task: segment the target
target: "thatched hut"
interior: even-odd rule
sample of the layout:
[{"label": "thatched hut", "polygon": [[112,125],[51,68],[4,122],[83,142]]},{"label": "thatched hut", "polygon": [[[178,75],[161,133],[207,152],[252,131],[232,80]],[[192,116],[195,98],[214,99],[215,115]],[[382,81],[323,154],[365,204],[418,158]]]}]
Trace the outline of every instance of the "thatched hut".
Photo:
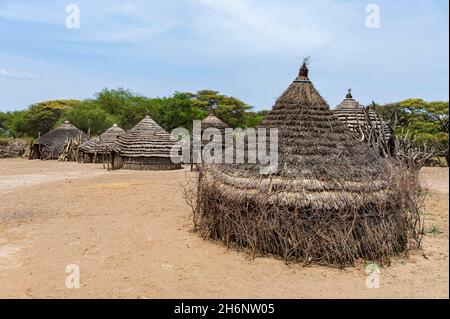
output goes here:
[{"label": "thatched hut", "polygon": [[386,122],[384,122],[382,118],[374,108],[366,108],[353,98],[351,90],[350,88],[349,91],[344,100],[333,110],[333,114],[338,117],[338,119],[345,123],[352,132],[354,132],[361,140],[363,137],[361,131],[361,127],[364,130],[373,129],[375,134],[388,142],[391,134],[390,129]]},{"label": "thatched hut", "polygon": [[[181,156],[174,153],[174,146],[181,146],[176,138],[169,134],[152,119],[147,115],[143,120],[128,132],[119,136],[114,142],[111,148],[111,162],[113,169],[153,170],[172,170],[181,168]],[[176,160],[176,164],[172,159]]]},{"label": "thatched hut", "polygon": [[[227,124],[221,120],[211,112],[210,113],[206,118],[201,121],[201,128],[202,144],[204,145],[209,143],[211,141],[206,138],[207,137],[205,133],[210,129],[214,129],[219,131],[222,137],[222,145],[224,148],[225,144],[225,132],[227,128],[229,128],[228,124]],[[211,138],[212,140],[212,135]]]},{"label": "thatched hut", "polygon": [[208,116],[204,119],[203,119],[201,123],[202,127],[202,131],[203,131],[210,128],[214,128],[219,130],[224,134],[226,128],[229,128],[229,126],[221,120],[211,112],[210,112]]},{"label": "thatched hut", "polygon": [[261,127],[279,129],[278,173],[267,175],[261,174],[262,164],[232,164],[204,165],[200,172],[195,200],[190,202],[194,209],[194,220],[197,228],[205,238],[222,241],[227,245],[251,251],[254,255],[276,255],[288,260],[343,266],[353,263],[360,258],[385,262],[392,256],[407,251],[411,231],[417,236],[412,220],[416,221],[417,213],[412,217],[406,209],[409,192],[400,191],[404,184],[402,177],[393,173],[392,166],[365,144],[358,141],[345,125],[333,115],[327,103],[319,94],[309,79],[307,65],[303,64],[298,77],[280,97]]},{"label": "thatched hut", "polygon": [[113,142],[121,135],[126,132],[115,123],[112,127],[107,130],[102,134],[82,144],[80,148],[81,157],[85,163],[95,163],[101,161],[109,160],[109,156]]},{"label": "thatched hut", "polygon": [[[201,128],[194,127],[193,134],[195,136],[201,136],[201,151],[203,152],[205,146],[215,141],[215,143],[220,143],[220,145],[216,144],[213,148],[219,147],[222,148],[222,154],[223,160],[225,155],[226,137],[226,130],[230,126],[221,120],[210,110],[209,114],[206,118],[201,121]],[[215,139],[215,135],[218,131],[222,137],[219,141]],[[214,155],[213,149],[207,156],[212,158]],[[193,149],[193,139],[191,142],[191,153]],[[202,155],[202,162],[206,160],[205,156]],[[191,165],[191,170],[194,164],[192,160]]]},{"label": "thatched hut", "polygon": [[86,142],[88,139],[87,135],[82,131],[74,126],[68,121],[65,121],[61,126],[41,136],[34,142],[32,146],[32,150],[30,154],[30,159],[42,159],[47,160],[54,159],[58,159],[63,150],[66,143],[69,139],[78,139],[82,143]]}]

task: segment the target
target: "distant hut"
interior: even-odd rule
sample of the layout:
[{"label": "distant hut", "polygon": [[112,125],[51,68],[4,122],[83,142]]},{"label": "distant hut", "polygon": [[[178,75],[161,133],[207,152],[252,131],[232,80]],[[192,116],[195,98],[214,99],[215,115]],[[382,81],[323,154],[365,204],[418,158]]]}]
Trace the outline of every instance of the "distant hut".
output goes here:
[{"label": "distant hut", "polygon": [[[215,129],[219,131],[224,139],[225,137],[225,130],[230,127],[229,126],[215,115],[213,110],[217,109],[217,104],[215,100],[211,99],[209,102],[209,113],[207,117],[201,121],[201,136],[203,137],[206,130],[211,129]],[[202,144],[204,145],[208,143],[210,141],[206,140],[203,140],[202,138]]]},{"label": "distant hut", "polygon": [[30,154],[30,159],[42,159],[46,160],[57,159],[63,151],[64,147],[66,143],[69,139],[78,139],[82,143],[86,142],[88,139],[87,135],[82,131],[74,126],[69,122],[69,121],[65,121],[61,126],[41,136],[34,142],[32,146],[32,150]]},{"label": "distant hut", "polygon": [[359,259],[387,262],[390,256],[400,254],[408,249],[409,231],[413,228],[404,198],[407,192],[399,191],[393,180],[398,177],[391,172],[391,166],[372,149],[355,139],[347,127],[334,116],[326,102],[316,90],[308,77],[308,69],[305,62],[297,78],[281,96],[261,126],[265,128],[279,128],[278,170],[264,175],[264,164],[219,164],[205,165],[200,171],[194,207],[194,221],[197,228],[205,238],[223,241],[226,245],[247,250],[256,255],[273,255],[298,262],[343,266],[352,264]]},{"label": "distant hut", "polygon": [[221,120],[211,112],[210,112],[208,116],[201,122],[202,128],[202,132],[203,132],[207,129],[212,128],[220,130],[222,134],[225,134],[225,129],[230,127],[228,125]]},{"label": "distant hut", "polygon": [[[193,135],[200,135],[201,139],[201,146],[202,152],[204,146],[210,143],[214,140],[214,136],[210,136],[210,139],[208,140],[205,133],[210,129],[216,129],[221,134],[222,138],[220,142],[224,153],[226,143],[225,142],[225,137],[226,129],[230,127],[224,122],[214,115],[213,111],[210,109],[209,114],[206,118],[201,121],[201,130],[194,128]],[[194,163],[195,162],[191,161],[191,170],[193,170]],[[191,154],[193,149],[193,141],[191,141]],[[205,160],[202,156],[202,161]],[[210,133],[214,133],[211,130]],[[215,102],[211,102],[212,103],[216,104]],[[213,155],[212,153],[208,155]]]},{"label": "distant hut", "polygon": [[81,157],[85,163],[91,163],[102,162],[109,159],[109,155],[111,151],[112,144],[120,135],[125,134],[125,131],[116,124],[111,127],[102,134],[82,144],[80,148]]},{"label": "distant hut", "polygon": [[[204,137],[205,132],[210,129],[215,129],[219,131],[222,137],[221,144],[222,142],[222,148],[225,149],[225,137],[226,129],[230,127],[211,112],[210,113],[201,123],[201,129],[202,137]],[[202,140],[202,144],[204,145],[210,142],[210,141],[203,139]],[[213,137],[210,138],[213,139]]]},{"label": "distant hut", "polygon": [[[119,136],[114,142],[111,149],[111,161],[113,169],[153,170],[172,170],[181,168],[181,156],[175,154],[175,147],[180,146],[178,140],[163,129],[152,119],[147,115],[143,120],[128,132]],[[173,159],[180,163],[175,163],[171,160]]]},{"label": "distant hut", "polygon": [[361,127],[365,130],[373,129],[376,136],[380,136],[384,140],[388,142],[391,134],[389,126],[383,120],[376,110],[372,108],[366,108],[353,98],[351,90],[350,88],[346,98],[332,111],[340,120],[346,124],[350,130],[354,132],[358,137],[363,140],[365,136],[362,136]]}]

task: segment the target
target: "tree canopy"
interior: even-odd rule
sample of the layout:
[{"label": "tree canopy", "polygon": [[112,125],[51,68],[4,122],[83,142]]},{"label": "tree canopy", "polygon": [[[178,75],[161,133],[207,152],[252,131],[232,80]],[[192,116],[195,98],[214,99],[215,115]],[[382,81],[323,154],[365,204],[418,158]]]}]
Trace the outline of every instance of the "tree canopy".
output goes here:
[{"label": "tree canopy", "polygon": [[95,94],[93,98],[81,101],[73,100],[60,100],[44,102],[35,104],[23,111],[0,113],[0,134],[16,137],[37,137],[60,125],[63,121],[68,120],[73,124],[86,132],[90,132],[94,135],[100,134],[113,124],[117,124],[127,130],[137,124],[145,115],[149,115],[165,129],[170,131],[178,127],[192,129],[193,120],[200,120],[206,117],[210,111],[232,127],[250,127],[258,125],[263,119],[262,115],[252,111],[253,108],[237,98],[227,96],[211,90],[203,90],[196,93],[182,92],[176,92],[169,97],[155,98],[149,98],[123,88],[113,89],[105,89]]},{"label": "tree canopy", "polygon": [[[0,113],[0,136],[25,137],[36,138],[41,135],[60,125],[63,121],[68,120],[73,124],[84,131],[93,135],[99,135],[112,125],[117,124],[126,130],[130,129],[145,117],[149,115],[169,132],[175,128],[180,127],[192,129],[193,120],[200,120],[206,117],[211,111],[231,127],[255,127],[261,123],[269,111],[254,111],[253,107],[234,97],[224,95],[217,91],[209,90],[202,90],[195,93],[185,92],[176,92],[170,96],[166,97],[149,98],[123,88],[116,89],[104,89],[96,94],[92,98],[81,101],[75,100],[62,100],[50,101],[34,104],[22,111]],[[426,143],[439,151],[448,150],[449,136],[449,102],[437,101],[428,102],[421,99],[409,99],[398,102],[382,105],[376,105],[377,110],[387,121],[396,113],[398,133],[407,130],[416,136],[418,143]]]},{"label": "tree canopy", "polygon": [[449,136],[449,102],[439,101],[428,102],[421,99],[408,99],[396,103],[392,103],[384,105],[377,105],[376,108],[385,119],[390,120],[394,114],[397,119],[397,133],[408,130],[417,138],[418,143],[422,144],[426,143],[430,146],[434,147],[437,151],[443,151],[448,150]]}]

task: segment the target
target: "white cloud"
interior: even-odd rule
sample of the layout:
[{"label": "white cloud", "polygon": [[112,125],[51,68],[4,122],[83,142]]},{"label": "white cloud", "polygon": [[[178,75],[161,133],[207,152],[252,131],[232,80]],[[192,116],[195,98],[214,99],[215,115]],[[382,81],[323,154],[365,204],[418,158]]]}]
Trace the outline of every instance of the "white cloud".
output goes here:
[{"label": "white cloud", "polygon": [[327,45],[331,40],[328,34],[324,31],[323,22],[315,21],[309,17],[308,10],[311,6],[303,2],[274,2],[247,0],[236,0],[232,1],[222,0],[195,0],[199,6],[199,12],[193,21],[192,26],[194,37],[199,45],[203,44],[202,49],[217,54],[229,54],[235,52],[240,55],[245,54],[254,54],[271,55],[282,52],[289,54],[295,53],[299,54],[303,48],[313,49]]},{"label": "white cloud", "polygon": [[0,77],[18,79],[23,79],[27,80],[36,79],[37,77],[33,74],[29,72],[16,71],[3,69],[0,69]]},{"label": "white cloud", "polygon": [[[328,0],[322,0],[320,4],[303,1],[221,0],[167,0],[163,1],[151,0],[146,1],[138,0],[124,2],[117,0],[103,1],[74,0],[80,8],[81,20],[81,28],[70,33],[64,28],[65,16],[65,5],[70,2],[60,0],[36,2],[31,4],[9,0],[0,5],[0,17],[30,23],[45,24],[53,28],[49,36],[51,40],[77,44],[76,51],[82,51],[78,44],[86,44],[85,52],[92,52],[91,43],[130,44],[142,49],[154,48],[159,43],[168,50],[175,50],[202,55],[215,54],[223,56],[249,54],[272,54],[282,52],[299,54],[302,48],[319,48],[328,45],[332,40],[329,26],[333,19],[315,19],[316,14],[328,16],[326,12],[333,11],[332,17],[337,17],[348,8],[345,4],[337,4]],[[111,48],[108,53],[115,54],[119,51],[128,51],[121,47]],[[181,32],[182,36],[176,33]]]}]

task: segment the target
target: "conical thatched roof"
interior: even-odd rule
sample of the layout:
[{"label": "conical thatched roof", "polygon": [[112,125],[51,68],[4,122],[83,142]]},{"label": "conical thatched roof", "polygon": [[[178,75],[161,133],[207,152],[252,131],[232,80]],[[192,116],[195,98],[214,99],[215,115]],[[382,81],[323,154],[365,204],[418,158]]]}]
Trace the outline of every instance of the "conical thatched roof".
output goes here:
[{"label": "conical thatched roof", "polygon": [[384,161],[367,146],[358,142],[345,125],[333,115],[326,101],[322,98],[308,78],[308,70],[304,64],[298,77],[279,98],[272,110],[267,116],[261,127],[279,129],[279,157],[278,172],[272,176],[260,176],[261,165],[245,164],[223,165],[217,168],[216,172],[218,179],[223,182],[224,190],[234,193],[237,188],[242,190],[241,196],[246,196],[254,192],[266,192],[268,187],[287,190],[281,194],[276,194],[277,200],[282,196],[288,203],[291,199],[298,199],[304,206],[334,208],[361,202],[361,197],[355,196],[355,192],[368,192],[373,196],[384,196],[382,191],[385,183],[379,178],[384,169]]},{"label": "conical thatched roof", "polygon": [[172,147],[178,143],[178,140],[167,132],[148,116],[145,117],[145,118],[127,133],[119,136],[113,144],[112,149],[117,152],[120,156],[127,157],[147,157],[170,158]]},{"label": "conical thatched roof", "polygon": [[82,131],[71,124],[66,120],[61,126],[43,135],[34,142],[34,145],[39,149],[40,157],[50,159],[57,159],[59,155],[63,150],[65,144],[68,139],[73,138],[80,138],[82,143],[88,140],[87,135]]},{"label": "conical thatched roof", "polygon": [[296,260],[307,263],[314,262],[324,264],[343,265],[352,264],[360,258],[385,262],[390,256],[398,254],[408,249],[408,240],[410,232],[415,234],[417,217],[411,210],[406,180],[401,180],[402,174],[393,173],[392,167],[369,147],[356,139],[349,129],[333,115],[326,101],[322,98],[308,78],[308,67],[304,63],[297,78],[279,98],[261,127],[279,129],[279,153],[278,170],[271,175],[260,169],[268,166],[261,164],[226,164],[204,165],[199,176],[194,215],[195,224],[205,238],[224,241],[227,245],[249,250],[254,254],[276,255],[289,260]]},{"label": "conical thatched roof", "polygon": [[365,109],[358,101],[354,99],[351,93],[351,89],[344,100],[333,110],[333,114],[338,117],[338,119],[345,123],[349,129],[359,134],[358,127],[364,126],[368,124],[372,126],[378,133],[382,133],[384,135],[384,139],[388,141],[391,135],[389,127],[382,119],[380,115],[372,108]]},{"label": "conical thatched roof", "polygon": [[213,114],[211,113],[201,122],[202,126],[202,130],[204,130],[208,128],[212,128],[223,129],[230,127],[227,124],[222,121],[217,117]]},{"label": "conical thatched roof", "polygon": [[86,142],[81,145],[80,150],[85,153],[92,153],[90,154],[99,153],[106,153],[110,150],[113,143],[120,135],[125,134],[125,131],[116,124],[115,123],[112,127],[107,130],[102,134]]}]

